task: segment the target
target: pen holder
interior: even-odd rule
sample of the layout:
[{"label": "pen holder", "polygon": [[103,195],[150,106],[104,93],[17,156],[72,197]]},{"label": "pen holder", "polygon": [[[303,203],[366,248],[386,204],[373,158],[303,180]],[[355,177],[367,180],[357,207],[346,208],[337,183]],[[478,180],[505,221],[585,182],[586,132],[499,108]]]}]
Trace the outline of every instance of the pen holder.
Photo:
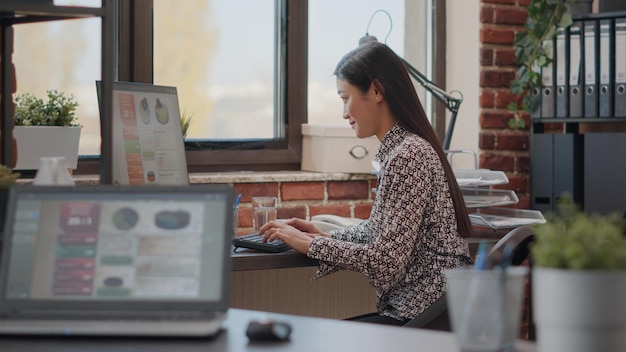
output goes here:
[{"label": "pen holder", "polygon": [[238,234],[238,206],[236,205],[234,206],[233,207],[233,237],[236,237]]},{"label": "pen holder", "polygon": [[524,285],[528,272],[528,267],[512,267],[505,270],[500,268],[480,271],[471,268],[448,270],[444,271],[447,287],[447,300],[451,323],[461,351],[515,351],[515,339],[518,338]]}]

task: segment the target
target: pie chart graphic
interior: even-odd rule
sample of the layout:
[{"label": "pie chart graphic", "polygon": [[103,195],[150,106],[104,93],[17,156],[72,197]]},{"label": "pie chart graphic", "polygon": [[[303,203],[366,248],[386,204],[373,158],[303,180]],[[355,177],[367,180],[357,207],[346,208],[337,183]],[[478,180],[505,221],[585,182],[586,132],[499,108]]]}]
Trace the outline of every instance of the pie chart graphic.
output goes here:
[{"label": "pie chart graphic", "polygon": [[114,225],[117,229],[124,230],[129,230],[133,228],[137,223],[139,219],[138,213],[133,209],[128,207],[124,207],[117,210],[113,215],[112,221]]}]

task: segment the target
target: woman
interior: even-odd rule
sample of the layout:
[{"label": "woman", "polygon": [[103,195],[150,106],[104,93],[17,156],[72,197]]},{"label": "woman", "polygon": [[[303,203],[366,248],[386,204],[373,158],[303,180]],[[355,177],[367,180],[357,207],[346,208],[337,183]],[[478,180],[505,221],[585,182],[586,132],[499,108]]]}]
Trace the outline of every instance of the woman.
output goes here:
[{"label": "woman", "polygon": [[471,234],[471,226],[460,190],[440,143],[425,114],[406,69],[399,57],[387,45],[377,42],[368,42],[347,54],[338,64],[335,71],[338,93],[344,104],[344,117],[360,139],[376,135],[381,144],[375,160],[381,165],[375,198],[370,217],[359,225],[325,233],[307,221],[300,219],[290,219],[285,222],[269,222],[260,228],[259,234],[264,234],[264,240],[281,239],[297,251],[321,262],[316,278],[343,269],[364,273],[376,291],[378,312],[354,319],[371,322],[401,325],[418,315],[446,290],[442,270],[472,263],[465,238]]}]

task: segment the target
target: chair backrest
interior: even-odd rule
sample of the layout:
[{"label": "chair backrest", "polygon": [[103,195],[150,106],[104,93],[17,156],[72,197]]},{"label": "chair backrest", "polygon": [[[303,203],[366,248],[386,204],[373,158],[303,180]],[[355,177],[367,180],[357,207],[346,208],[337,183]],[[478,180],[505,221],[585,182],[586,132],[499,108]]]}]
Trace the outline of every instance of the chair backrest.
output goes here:
[{"label": "chair backrest", "polygon": [[[530,245],[534,239],[534,234],[532,229],[527,226],[522,226],[514,229],[509,232],[498,241],[491,249],[488,254],[490,260],[495,261],[499,261],[502,256],[502,252],[507,245],[511,244],[513,248],[511,261],[511,265],[520,265],[528,258],[530,250]],[[448,314],[447,309],[446,295],[444,294],[419,315],[405,324],[404,327],[420,328],[424,329],[444,331],[451,331],[451,325]]]}]

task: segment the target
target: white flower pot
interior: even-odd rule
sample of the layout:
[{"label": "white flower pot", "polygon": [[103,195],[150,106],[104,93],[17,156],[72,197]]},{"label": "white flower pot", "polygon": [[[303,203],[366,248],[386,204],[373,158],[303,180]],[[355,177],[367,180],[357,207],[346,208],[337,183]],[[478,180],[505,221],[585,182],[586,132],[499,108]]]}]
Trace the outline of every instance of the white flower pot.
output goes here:
[{"label": "white flower pot", "polygon": [[54,157],[61,156],[65,157],[68,168],[76,169],[77,164],[81,127],[41,126],[15,126],[13,132],[15,138],[17,143],[17,162],[14,170],[35,170],[39,168],[40,160],[41,157]]},{"label": "white flower pot", "polygon": [[626,352],[626,270],[605,271],[599,270],[571,270],[544,268],[533,268],[532,276],[533,313],[537,331],[537,344],[539,352],[587,352],[591,351],[614,352]]}]

